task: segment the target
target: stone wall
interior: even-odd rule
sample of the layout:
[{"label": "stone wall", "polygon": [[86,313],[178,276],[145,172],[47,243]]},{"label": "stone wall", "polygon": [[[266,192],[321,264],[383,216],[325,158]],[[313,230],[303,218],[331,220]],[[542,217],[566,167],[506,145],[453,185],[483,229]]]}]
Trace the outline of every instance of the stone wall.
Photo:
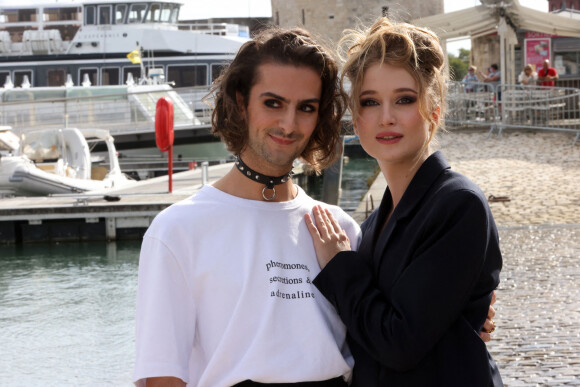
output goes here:
[{"label": "stone wall", "polygon": [[407,21],[411,19],[438,14],[444,12],[443,0],[408,0],[404,1],[378,0],[272,0],[272,17],[273,23],[285,27],[301,26],[305,28],[312,33],[329,41],[333,45],[340,39],[343,30],[369,24],[378,17],[385,15],[400,21]]}]

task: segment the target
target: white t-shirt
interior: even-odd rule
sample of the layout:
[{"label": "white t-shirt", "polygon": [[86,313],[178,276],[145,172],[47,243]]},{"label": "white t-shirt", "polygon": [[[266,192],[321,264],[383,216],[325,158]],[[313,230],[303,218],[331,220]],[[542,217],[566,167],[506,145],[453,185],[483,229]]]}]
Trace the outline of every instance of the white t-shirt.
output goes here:
[{"label": "white t-shirt", "polygon": [[[190,386],[211,387],[230,386],[248,379],[265,383],[275,383],[328,380],[343,375],[346,379],[350,378],[353,361],[345,341],[346,331],[335,310],[311,282],[320,271],[311,238],[303,218],[318,202],[311,199],[299,186],[297,198],[286,202],[268,202],[248,200],[227,194],[211,186],[206,186],[194,196],[173,205],[158,215],[144,237],[139,264],[139,285],[137,307],[136,358],[134,380],[158,376],[174,376],[186,381]],[[348,234],[354,249],[359,246],[360,230],[356,222],[339,208],[321,203],[330,208]]]}]

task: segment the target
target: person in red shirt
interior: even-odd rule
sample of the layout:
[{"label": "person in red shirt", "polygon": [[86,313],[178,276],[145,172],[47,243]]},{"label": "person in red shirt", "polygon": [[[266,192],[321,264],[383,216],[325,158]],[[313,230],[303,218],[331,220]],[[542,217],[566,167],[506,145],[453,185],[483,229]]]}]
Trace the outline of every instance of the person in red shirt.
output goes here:
[{"label": "person in red shirt", "polygon": [[542,68],[538,72],[538,81],[540,86],[551,86],[551,87],[555,86],[555,82],[559,77],[554,67],[550,67],[550,63],[547,58],[543,63]]}]

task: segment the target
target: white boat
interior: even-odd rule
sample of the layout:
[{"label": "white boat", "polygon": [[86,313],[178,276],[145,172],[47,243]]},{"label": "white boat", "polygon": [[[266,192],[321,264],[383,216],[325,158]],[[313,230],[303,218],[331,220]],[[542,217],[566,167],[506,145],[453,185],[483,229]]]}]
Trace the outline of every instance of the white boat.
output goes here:
[{"label": "white boat", "polygon": [[142,1],[138,0],[88,0],[29,5],[10,0],[14,5],[1,4],[0,9],[0,85],[4,84],[8,87],[35,87],[62,86],[66,83],[77,85],[124,85],[131,75],[136,81],[148,77],[161,78],[174,83],[176,87],[208,86],[218,76],[225,63],[230,61],[243,43],[249,39],[249,27],[232,24],[186,24],[178,23],[180,3],[167,0]]},{"label": "white boat", "polygon": [[[135,182],[122,173],[119,164],[113,138],[107,130],[66,128],[67,129],[48,129],[21,134],[18,149],[14,147],[14,135],[8,135],[9,131],[0,132],[0,149],[5,149],[0,156],[0,191],[2,195],[31,196],[99,191],[135,184]],[[101,157],[91,156],[89,144],[93,145],[97,142],[105,142],[107,149],[106,155]]]}]

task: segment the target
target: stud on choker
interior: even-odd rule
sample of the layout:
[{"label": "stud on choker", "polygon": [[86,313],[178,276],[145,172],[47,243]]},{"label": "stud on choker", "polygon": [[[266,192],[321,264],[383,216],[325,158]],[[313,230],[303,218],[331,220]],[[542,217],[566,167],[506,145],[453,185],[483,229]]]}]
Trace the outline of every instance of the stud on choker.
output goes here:
[{"label": "stud on choker", "polygon": [[[293,174],[293,170],[284,175],[277,177],[273,177],[264,175],[257,172],[248,167],[242,160],[239,154],[236,158],[235,164],[239,171],[245,176],[253,181],[255,181],[265,185],[262,191],[262,195],[265,201],[269,201],[273,200],[276,196],[275,185],[286,183],[290,179]],[[266,190],[272,190],[272,196],[266,196]]]}]

